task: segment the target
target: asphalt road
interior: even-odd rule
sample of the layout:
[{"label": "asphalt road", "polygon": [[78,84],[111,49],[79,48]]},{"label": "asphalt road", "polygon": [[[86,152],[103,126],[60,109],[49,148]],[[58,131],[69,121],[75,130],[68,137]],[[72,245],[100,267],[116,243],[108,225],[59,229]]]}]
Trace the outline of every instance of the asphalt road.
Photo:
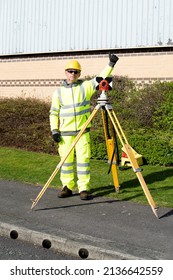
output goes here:
[{"label": "asphalt road", "polygon": [[77,259],[73,257],[62,253],[56,252],[51,249],[44,248],[40,246],[27,242],[17,239],[12,239],[8,237],[0,236],[0,260],[75,260]]},{"label": "asphalt road", "polygon": [[[42,188],[23,183],[8,181],[0,181],[0,234],[8,237],[13,233],[17,232],[18,238],[12,242],[26,241],[41,247],[45,239],[51,243],[51,248],[46,250],[46,255],[41,254],[41,258],[48,258],[47,253],[54,250],[63,254],[71,255],[77,258],[82,249],[82,254],[86,255],[86,259],[103,260],[101,259],[132,260],[138,259],[153,260],[173,260],[173,209],[160,207],[158,210],[158,219],[153,213],[149,204],[141,205],[126,201],[120,201],[103,197],[95,197],[90,201],[81,201],[79,196],[75,194],[71,197],[67,199],[57,199],[57,190],[49,188],[44,195],[35,208],[31,211],[31,199],[36,197]],[[17,247],[24,260],[25,255],[21,246]],[[2,244],[0,248],[1,253],[4,250]],[[30,250],[30,259],[34,252]],[[36,250],[35,259],[39,251]]]}]

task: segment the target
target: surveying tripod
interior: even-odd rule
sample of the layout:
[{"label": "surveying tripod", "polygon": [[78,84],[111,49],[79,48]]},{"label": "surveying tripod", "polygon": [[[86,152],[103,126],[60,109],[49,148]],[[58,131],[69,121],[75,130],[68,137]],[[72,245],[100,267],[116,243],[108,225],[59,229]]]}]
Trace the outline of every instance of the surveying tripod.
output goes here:
[{"label": "surveying tripod", "polygon": [[[31,209],[33,209],[47,189],[54,178],[71,152],[74,148],[82,135],[98,111],[101,109],[104,131],[106,143],[108,158],[109,163],[110,161],[110,168],[112,173],[114,185],[116,192],[119,192],[119,183],[117,169],[118,162],[117,159],[118,155],[116,155],[115,151],[116,135],[117,135],[119,139],[123,149],[127,155],[134,172],[135,172],[141,186],[154,214],[158,218],[157,212],[157,208],[148,188],[142,175],[141,170],[136,159],[134,155],[133,150],[129,144],[114,111],[112,107],[108,102],[108,100],[106,92],[112,88],[111,86],[112,78],[108,77],[104,79],[100,77],[96,77],[96,81],[98,82],[97,90],[98,88],[101,92],[101,96],[97,99],[97,104],[90,116],[76,137],[70,148],[64,156],[56,167],[54,171],[44,186],[32,204]],[[110,133],[108,126],[108,118],[110,125]]]}]

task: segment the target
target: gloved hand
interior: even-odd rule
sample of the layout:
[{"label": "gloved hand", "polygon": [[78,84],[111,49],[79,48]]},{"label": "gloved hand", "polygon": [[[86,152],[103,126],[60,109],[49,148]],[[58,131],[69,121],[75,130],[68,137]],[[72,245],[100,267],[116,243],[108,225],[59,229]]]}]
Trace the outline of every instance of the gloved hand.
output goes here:
[{"label": "gloved hand", "polygon": [[59,143],[61,141],[61,137],[60,132],[56,131],[58,130],[53,130],[52,132],[52,136],[55,142]]},{"label": "gloved hand", "polygon": [[111,67],[115,67],[114,66],[119,59],[115,54],[109,53],[109,60],[110,60],[109,64]]}]

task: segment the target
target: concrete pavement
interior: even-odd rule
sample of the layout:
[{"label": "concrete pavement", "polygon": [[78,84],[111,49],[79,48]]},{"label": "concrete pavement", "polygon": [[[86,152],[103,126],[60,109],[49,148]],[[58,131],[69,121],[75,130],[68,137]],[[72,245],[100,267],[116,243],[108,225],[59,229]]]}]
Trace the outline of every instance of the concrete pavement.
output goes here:
[{"label": "concrete pavement", "polygon": [[135,203],[124,201],[118,201],[113,199],[102,197],[96,197],[92,200],[88,201],[82,201],[77,193],[71,197],[64,199],[57,198],[57,190],[48,188],[43,196],[36,206],[31,210],[32,203],[31,199],[35,199],[42,187],[11,181],[6,181],[0,180],[0,234],[9,236],[30,242],[69,254],[76,256],[88,257],[88,259],[124,259],[128,260],[139,259],[147,259],[156,260],[173,259],[173,244],[172,240],[173,232],[173,210],[166,208],[158,208],[159,219],[156,218],[149,205],[139,205]]}]

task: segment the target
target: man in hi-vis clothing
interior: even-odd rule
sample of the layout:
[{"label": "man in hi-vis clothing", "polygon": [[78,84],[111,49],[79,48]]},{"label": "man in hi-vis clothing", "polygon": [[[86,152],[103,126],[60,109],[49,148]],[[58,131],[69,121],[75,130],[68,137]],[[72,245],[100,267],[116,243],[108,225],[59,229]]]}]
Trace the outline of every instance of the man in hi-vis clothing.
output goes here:
[{"label": "man in hi-vis clothing", "polygon": [[[50,112],[50,123],[53,140],[59,144],[59,152],[61,159],[70,148],[76,136],[89,117],[90,115],[90,100],[96,89],[97,83],[95,78],[85,81],[79,80],[81,72],[81,66],[77,60],[70,60],[65,67],[65,72],[66,78],[53,94]],[[82,200],[86,200],[92,198],[89,193],[90,173],[90,135],[89,133],[91,124],[89,124],[87,128],[62,166],[60,178],[62,183],[62,190],[58,193],[58,197],[64,198],[72,196],[72,191],[75,186],[74,177],[74,152],[76,153],[77,175],[78,180],[77,182],[77,186]],[[99,75],[101,77],[105,78],[111,74],[114,66],[118,60],[117,56],[113,54],[109,54],[109,63]]]}]

